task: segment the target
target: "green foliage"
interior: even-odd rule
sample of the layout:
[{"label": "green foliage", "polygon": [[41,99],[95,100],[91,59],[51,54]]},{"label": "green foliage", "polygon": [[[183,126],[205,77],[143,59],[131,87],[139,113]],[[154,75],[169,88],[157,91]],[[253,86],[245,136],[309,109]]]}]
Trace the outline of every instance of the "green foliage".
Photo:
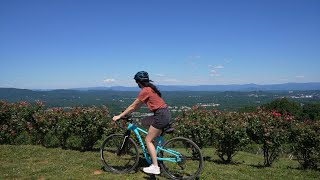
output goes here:
[{"label": "green foliage", "polygon": [[226,163],[230,163],[232,160],[232,156],[244,146],[248,143],[248,137],[246,133],[246,124],[245,119],[243,115],[238,113],[225,113],[220,111],[214,110],[205,110],[195,105],[192,110],[186,111],[180,116],[176,117],[176,122],[177,136],[183,136],[189,138],[195,142],[201,148],[206,147],[212,145],[217,149],[217,153],[221,160]]},{"label": "green foliage", "polygon": [[[293,131],[295,135],[294,139],[300,138],[302,140],[295,143],[296,151],[300,148],[301,152],[303,150],[314,154],[312,156],[319,156],[309,149],[315,149],[319,152],[318,147],[320,143],[317,141],[311,141],[315,144],[310,143],[308,147],[305,143],[308,139],[306,137],[313,140],[317,138],[317,134],[312,131],[308,131],[304,133],[298,133],[292,130],[292,125],[296,122],[295,117],[261,109],[257,109],[256,112],[249,113],[229,112],[222,112],[215,110],[207,110],[194,106],[192,110],[186,111],[176,118],[175,127],[177,130],[175,136],[183,136],[189,138],[198,144],[200,148],[211,146],[215,147],[218,156],[224,163],[230,163],[236,152],[248,145],[249,139],[261,147],[263,152],[265,166],[271,166],[273,163],[279,156],[284,147],[289,141],[289,137],[293,137]],[[311,126],[316,129],[318,126]],[[305,131],[307,129],[299,129]],[[301,134],[298,138],[297,134]]]},{"label": "green foliage", "polygon": [[32,142],[34,144],[36,143],[36,139],[34,139],[32,135],[34,131],[32,124],[36,121],[32,116],[41,109],[42,109],[43,105],[41,102],[36,102],[36,105],[32,105],[28,102],[22,101],[18,103],[8,103],[0,100],[0,127],[1,131],[0,136],[0,144],[20,144],[23,140]]},{"label": "green foliage", "polygon": [[[262,147],[264,158],[264,166],[271,166],[278,157],[282,147],[288,143],[291,136],[291,142],[295,154],[304,168],[315,168],[319,167],[320,140],[319,133],[320,125],[316,115],[312,121],[295,121],[297,119],[287,114],[300,114],[296,112],[303,112],[304,114],[317,114],[318,105],[304,106],[304,111],[298,110],[296,104],[282,99],[269,104],[279,104],[275,106],[266,106],[272,109],[277,109],[282,110],[285,114],[274,111],[258,109],[251,113],[237,112],[224,112],[216,110],[209,110],[195,105],[191,110],[185,111],[177,116],[175,120],[175,126],[176,130],[174,136],[181,136],[192,139],[200,148],[210,147],[214,147],[217,155],[224,162],[229,163],[233,160],[233,156],[239,151],[248,145],[248,137],[257,145]],[[9,103],[0,100],[0,144],[40,144],[47,147],[60,147],[68,149],[76,149],[84,151],[93,149],[95,144],[100,142],[103,134],[107,135],[123,131],[110,121],[109,110],[105,107],[96,107],[54,108],[44,109],[44,104],[38,101],[33,105],[27,102]],[[280,108],[279,105],[285,106]]]},{"label": "green foliage", "polygon": [[236,154],[237,151],[241,150],[241,148],[247,145],[249,141],[249,139],[246,132],[247,124],[245,116],[243,114],[232,112],[228,112],[226,113],[222,113],[216,114],[216,120],[214,121],[214,125],[212,131],[214,143],[216,150],[217,154],[222,161],[226,163],[230,163],[232,161],[232,157]]},{"label": "green foliage", "polygon": [[264,154],[264,166],[271,166],[273,162],[279,155],[282,145],[287,142],[288,138],[289,138],[290,134],[291,121],[293,121],[293,117],[289,116],[284,116],[279,113],[261,110],[256,113],[251,113],[247,114],[248,122],[248,127],[247,132],[251,139],[256,143],[262,145],[262,149]]},{"label": "green foliage", "polygon": [[71,137],[71,133],[73,129],[71,125],[71,116],[62,108],[49,108],[51,109],[44,110],[39,112],[34,115],[37,123],[38,127],[40,127],[37,132],[38,132],[39,140],[41,144],[47,147],[59,147],[66,148],[67,146],[67,140],[70,135]]},{"label": "green foliage", "polygon": [[299,162],[302,166],[305,169],[310,168],[317,169],[320,165],[320,121],[307,121],[303,122],[300,122],[295,124],[293,128],[293,137],[292,141],[293,149],[294,154],[297,156]]},{"label": "green foliage", "polygon": [[108,116],[108,111],[106,107],[101,108],[103,109],[98,109],[94,107],[88,108],[82,108],[76,107],[78,108],[74,108],[68,113],[71,121],[67,121],[69,122],[68,127],[71,128],[71,137],[74,136],[74,138],[79,140],[79,146],[74,147],[81,147],[81,150],[85,151],[86,150],[91,150],[96,141],[100,140],[104,132],[104,128],[107,126]]},{"label": "green foliage", "polygon": [[290,101],[286,98],[281,98],[273,101],[264,105],[263,107],[268,110],[271,111],[275,111],[284,115],[287,114],[292,115],[297,117],[301,114],[301,110],[302,110],[298,103],[296,103],[292,101]]},{"label": "green foliage", "polygon": [[310,104],[305,104],[302,109],[302,118],[305,119],[316,120],[320,120],[320,103],[314,103]]},{"label": "green foliage", "polygon": [[183,112],[182,115],[181,115],[176,118],[175,125],[176,130],[175,133],[176,136],[180,136],[188,138],[195,142],[200,148],[202,148],[209,145],[211,141],[212,137],[212,135],[211,131],[213,124],[215,115],[214,117],[213,115],[214,111],[209,111],[202,109],[197,106],[193,106],[193,110]]},{"label": "green foliage", "polygon": [[0,102],[1,133],[0,136],[1,144],[40,144],[45,146],[77,149],[85,151],[86,150],[91,150],[97,141],[102,138],[109,121],[109,113],[107,107],[96,108],[98,107],[84,107],[82,108],[78,107],[67,110],[60,108],[43,109],[43,105],[41,102],[37,102],[34,106],[26,102],[12,103]]}]

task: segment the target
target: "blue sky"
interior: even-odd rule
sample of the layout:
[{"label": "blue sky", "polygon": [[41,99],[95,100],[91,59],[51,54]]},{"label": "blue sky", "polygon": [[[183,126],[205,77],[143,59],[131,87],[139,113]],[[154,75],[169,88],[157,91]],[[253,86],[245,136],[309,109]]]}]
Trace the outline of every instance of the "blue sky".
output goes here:
[{"label": "blue sky", "polygon": [[148,71],[155,84],[170,85],[245,84],[249,83],[264,84],[274,84],[290,82],[320,82],[320,0],[314,0],[195,0],[116,0],[112,1],[100,0],[37,0],[0,0],[0,87],[9,87],[35,89],[46,89],[121,85],[126,86],[136,86],[133,77],[136,72],[141,70]]}]

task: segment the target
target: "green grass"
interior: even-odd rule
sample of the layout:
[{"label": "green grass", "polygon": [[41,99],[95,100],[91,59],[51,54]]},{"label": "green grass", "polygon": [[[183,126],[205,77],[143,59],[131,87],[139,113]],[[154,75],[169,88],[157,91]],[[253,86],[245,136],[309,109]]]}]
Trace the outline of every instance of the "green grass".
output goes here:
[{"label": "green grass", "polygon": [[[151,178],[140,170],[131,172],[130,174],[115,174],[101,170],[101,165],[99,152],[82,152],[67,150],[46,148],[39,146],[34,146],[26,145],[20,146],[0,145],[0,179],[111,179],[115,180],[120,179],[147,179]],[[308,170],[304,171],[299,169],[299,163],[294,160],[290,160],[286,158],[282,158],[275,162],[272,167],[265,168],[261,166],[263,162],[263,156],[243,152],[239,152],[234,158],[234,163],[230,165],[221,164],[218,158],[211,149],[204,149],[203,153],[206,159],[200,179],[224,179],[228,180],[233,179],[305,179],[319,179],[320,175],[320,171]],[[167,179],[162,176],[156,176],[156,179]],[[142,157],[139,165],[144,165]]]}]

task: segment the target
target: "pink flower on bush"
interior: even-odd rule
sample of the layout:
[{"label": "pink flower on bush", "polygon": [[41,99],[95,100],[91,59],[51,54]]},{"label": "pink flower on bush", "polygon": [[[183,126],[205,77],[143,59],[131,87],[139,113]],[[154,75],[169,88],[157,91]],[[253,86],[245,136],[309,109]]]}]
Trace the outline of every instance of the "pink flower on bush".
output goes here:
[{"label": "pink flower on bush", "polygon": [[11,129],[11,134],[12,136],[16,136],[17,135],[16,131],[12,130]]},{"label": "pink flower on bush", "polygon": [[281,113],[273,112],[273,115],[277,117],[280,117],[281,115]]},{"label": "pink flower on bush", "polygon": [[44,107],[45,105],[43,101],[37,100],[36,103],[36,105],[40,107]]},{"label": "pink flower on bush", "polygon": [[192,106],[193,111],[194,110],[199,109],[199,106],[197,105],[193,105],[195,106]]},{"label": "pink flower on bush", "polygon": [[32,125],[31,122],[26,122],[26,126],[28,130],[29,128],[31,130],[32,129]]}]

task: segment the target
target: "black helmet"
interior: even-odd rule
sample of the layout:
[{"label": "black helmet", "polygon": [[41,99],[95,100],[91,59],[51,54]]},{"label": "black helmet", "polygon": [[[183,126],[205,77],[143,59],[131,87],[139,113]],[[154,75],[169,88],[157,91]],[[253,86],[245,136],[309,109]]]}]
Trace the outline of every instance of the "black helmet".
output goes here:
[{"label": "black helmet", "polygon": [[149,76],[147,72],[143,71],[139,71],[134,77],[135,80],[141,82],[150,82],[150,81],[153,82],[150,80],[149,80]]}]

